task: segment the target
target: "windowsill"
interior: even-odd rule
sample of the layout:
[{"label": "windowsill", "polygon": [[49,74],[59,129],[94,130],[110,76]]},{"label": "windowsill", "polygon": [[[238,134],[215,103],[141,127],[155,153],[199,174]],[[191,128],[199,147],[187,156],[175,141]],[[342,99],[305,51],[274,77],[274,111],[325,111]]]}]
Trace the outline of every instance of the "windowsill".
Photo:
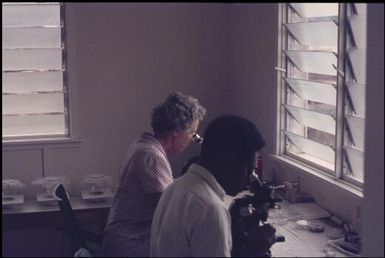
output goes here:
[{"label": "windowsill", "polygon": [[57,138],[51,138],[29,139],[7,140],[3,140],[2,144],[3,148],[3,150],[24,149],[36,148],[51,147],[77,147],[81,144],[82,140],[81,138],[59,137]]},{"label": "windowsill", "polygon": [[289,165],[292,168],[301,173],[306,173],[306,175],[309,175],[316,178],[320,179],[333,185],[352,194],[357,197],[362,198],[363,198],[363,191],[356,186],[353,185],[347,182],[343,182],[326,175],[325,173],[321,171],[302,164],[290,158],[285,156],[281,156],[272,154],[271,157],[276,161],[281,163],[285,165]]},{"label": "windowsill", "polygon": [[316,157],[315,156],[304,153],[295,154],[293,153],[289,153],[291,154],[295,157],[297,157],[301,160],[302,159],[305,161],[309,161],[315,164],[317,165],[315,166],[320,166],[325,168],[332,173],[334,169],[334,164],[321,159]]}]

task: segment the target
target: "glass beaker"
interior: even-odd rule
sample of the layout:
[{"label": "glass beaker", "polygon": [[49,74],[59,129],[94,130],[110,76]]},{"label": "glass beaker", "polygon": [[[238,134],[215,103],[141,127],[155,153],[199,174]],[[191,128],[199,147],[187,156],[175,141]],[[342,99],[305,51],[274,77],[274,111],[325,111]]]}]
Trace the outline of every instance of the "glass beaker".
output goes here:
[{"label": "glass beaker", "polygon": [[272,222],[272,224],[279,225],[284,225],[288,223],[288,219],[286,211],[285,212],[282,208],[281,210],[281,206],[277,205],[275,207],[269,210],[269,218],[271,218]]},{"label": "glass beaker", "polygon": [[53,190],[55,186],[63,182],[62,178],[60,177],[48,176],[50,177],[43,177],[42,185],[46,190],[46,194],[45,192],[46,197],[53,197]]},{"label": "glass beaker", "polygon": [[14,199],[14,197],[12,196],[10,196],[11,190],[11,184],[8,182],[3,181],[2,184],[2,200],[5,201],[10,201]]},{"label": "glass beaker", "polygon": [[5,201],[11,201],[16,199],[15,196],[23,193],[23,189],[25,186],[23,183],[18,180],[14,179],[5,179],[3,180],[2,181],[2,200]]},{"label": "glass beaker", "polygon": [[86,190],[89,194],[94,195],[98,195],[103,194],[104,190],[108,187],[108,182],[109,180],[107,176],[100,174],[88,174],[90,175],[86,175],[81,184],[82,188]]}]

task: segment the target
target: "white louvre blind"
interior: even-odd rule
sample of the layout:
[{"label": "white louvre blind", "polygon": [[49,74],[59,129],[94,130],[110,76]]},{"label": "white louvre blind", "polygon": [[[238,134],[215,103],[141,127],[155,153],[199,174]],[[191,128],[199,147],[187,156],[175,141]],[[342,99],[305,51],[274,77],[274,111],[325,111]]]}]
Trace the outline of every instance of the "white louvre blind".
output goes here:
[{"label": "white louvre blind", "polygon": [[2,101],[3,139],[9,139],[27,137],[56,136],[66,136],[68,132],[66,98],[66,93],[64,82],[64,75],[65,69],[63,59],[64,46],[63,27],[61,16],[61,5],[57,2],[17,2],[13,3],[2,3],[2,68]]},{"label": "white louvre blind", "polygon": [[[286,5],[283,27],[286,42],[283,48],[284,61],[283,66],[285,72],[282,77],[284,88],[284,96],[281,103],[285,122],[281,127],[284,141],[284,152],[301,160],[324,168],[332,174],[338,175],[337,170],[343,170],[343,176],[350,177],[362,182],[363,175],[364,129],[365,120],[366,42],[366,4],[310,3],[292,3]],[[337,147],[337,129],[340,125],[343,129],[343,148]],[[338,94],[343,94],[343,105],[342,119],[336,116],[341,116],[336,108],[340,105]],[[343,168],[337,168],[336,158],[343,159]],[[340,24],[341,15],[347,18],[346,24]],[[342,39],[346,44],[342,47],[338,44]],[[343,153],[335,153],[338,149],[343,149]],[[346,32],[345,36],[340,32]]]}]

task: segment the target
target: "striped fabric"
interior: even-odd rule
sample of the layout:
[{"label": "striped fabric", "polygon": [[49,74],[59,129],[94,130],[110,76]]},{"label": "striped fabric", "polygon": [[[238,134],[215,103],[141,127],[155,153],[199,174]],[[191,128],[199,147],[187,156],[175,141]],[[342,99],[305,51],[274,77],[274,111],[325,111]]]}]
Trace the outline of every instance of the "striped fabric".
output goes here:
[{"label": "striped fabric", "polygon": [[144,133],[141,138],[131,145],[121,167],[118,184],[110,212],[105,230],[104,241],[104,252],[106,256],[124,256],[128,257],[143,256],[149,256],[150,246],[150,232],[151,222],[156,206],[156,202],[151,198],[151,194],[162,193],[167,186],[172,183],[173,179],[171,168],[166,154],[160,143],[150,134]]},{"label": "striped fabric", "polygon": [[232,247],[231,228],[231,218],[224,200],[225,196],[225,192],[212,175],[204,168],[196,164],[192,164],[186,174],[176,180],[164,191],[154,215],[151,231],[151,248],[150,255],[153,257],[230,257],[230,252]]}]

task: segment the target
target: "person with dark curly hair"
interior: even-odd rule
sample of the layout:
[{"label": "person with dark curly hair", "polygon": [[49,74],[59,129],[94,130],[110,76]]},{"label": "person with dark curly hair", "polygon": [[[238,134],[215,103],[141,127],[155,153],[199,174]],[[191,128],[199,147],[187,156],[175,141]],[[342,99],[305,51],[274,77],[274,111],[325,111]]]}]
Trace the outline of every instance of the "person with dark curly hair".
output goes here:
[{"label": "person with dark curly hair", "polygon": [[206,109],[193,97],[177,92],[169,95],[165,101],[153,109],[151,124],[154,134],[144,133],[129,148],[120,170],[116,191],[110,211],[103,238],[103,251],[105,256],[124,256],[128,257],[139,256],[150,256],[150,231],[152,218],[161,194],[173,181],[172,170],[167,155],[173,153],[180,153],[188,146],[197,130],[200,122],[206,114]]},{"label": "person with dark curly hair", "polygon": [[[233,244],[231,228],[231,216],[225,201],[225,195],[234,196],[245,189],[249,178],[255,166],[255,161],[266,142],[253,122],[242,117],[233,115],[225,115],[217,118],[210,122],[204,133],[199,159],[194,163],[190,165],[186,173],[174,181],[162,194],[153,217],[151,232],[151,242],[150,257],[231,257]],[[264,246],[266,251],[273,244],[270,240],[275,233],[275,229],[270,226],[265,226],[262,230],[251,232],[249,246]],[[251,257],[260,257],[253,252]]]}]

